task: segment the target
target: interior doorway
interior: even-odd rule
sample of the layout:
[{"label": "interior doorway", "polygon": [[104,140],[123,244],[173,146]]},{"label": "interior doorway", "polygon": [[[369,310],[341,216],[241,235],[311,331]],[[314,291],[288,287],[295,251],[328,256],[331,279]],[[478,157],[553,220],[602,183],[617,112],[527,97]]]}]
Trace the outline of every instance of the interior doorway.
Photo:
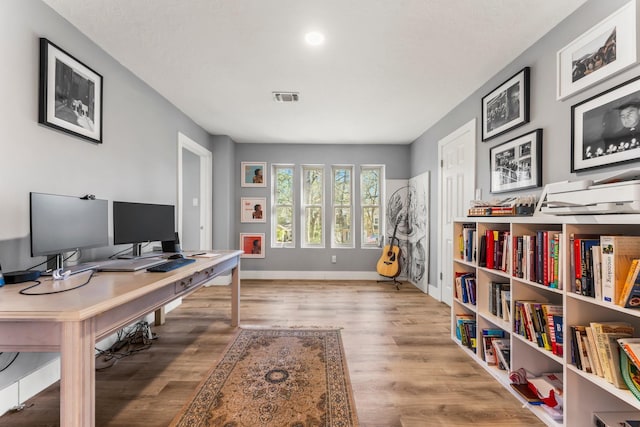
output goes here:
[{"label": "interior doorway", "polygon": [[178,221],[177,227],[181,243],[181,248],[189,250],[212,249],[212,156],[211,152],[185,135],[179,132],[178,137],[178,207],[177,211]]},{"label": "interior doorway", "polygon": [[429,289],[429,294],[435,298],[450,305],[452,304],[453,274],[452,268],[455,238],[452,224],[454,218],[465,216],[466,212],[474,195],[475,184],[476,118],[453,132],[438,142],[439,179],[438,196],[438,235],[437,242],[439,250],[438,261],[438,289]]}]

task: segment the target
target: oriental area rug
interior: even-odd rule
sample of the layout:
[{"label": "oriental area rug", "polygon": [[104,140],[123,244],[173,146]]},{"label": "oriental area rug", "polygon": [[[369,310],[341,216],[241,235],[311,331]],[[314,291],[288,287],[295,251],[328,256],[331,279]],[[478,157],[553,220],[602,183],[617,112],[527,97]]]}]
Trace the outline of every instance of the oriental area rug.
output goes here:
[{"label": "oriental area rug", "polygon": [[241,329],[215,367],[208,372],[191,399],[174,419],[171,426],[179,427],[357,427],[358,423],[341,337],[339,330],[309,329]]}]

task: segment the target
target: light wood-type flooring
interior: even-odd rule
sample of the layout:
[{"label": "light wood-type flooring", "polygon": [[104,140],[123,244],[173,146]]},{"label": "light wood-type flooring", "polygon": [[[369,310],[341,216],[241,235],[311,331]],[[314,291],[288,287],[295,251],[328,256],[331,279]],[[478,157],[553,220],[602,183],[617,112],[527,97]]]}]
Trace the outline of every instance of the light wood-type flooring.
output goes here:
[{"label": "light wood-type flooring", "polygon": [[[402,284],[398,291],[392,284],[369,281],[263,281],[243,280],[241,294],[241,325],[289,327],[340,327],[361,427],[500,426],[537,426],[543,424],[457,346],[450,339],[450,308],[424,294],[408,283]],[[229,325],[230,311],[230,287],[212,286],[199,290],[185,299],[182,305],[167,315],[166,324],[152,329],[158,336],[151,348],[123,359],[107,370],[96,373],[96,426],[141,427],[166,426],[187,401],[197,385],[223,352],[235,332]],[[0,426],[55,426],[59,424],[59,388],[57,383],[29,401],[25,410],[0,417]]]}]

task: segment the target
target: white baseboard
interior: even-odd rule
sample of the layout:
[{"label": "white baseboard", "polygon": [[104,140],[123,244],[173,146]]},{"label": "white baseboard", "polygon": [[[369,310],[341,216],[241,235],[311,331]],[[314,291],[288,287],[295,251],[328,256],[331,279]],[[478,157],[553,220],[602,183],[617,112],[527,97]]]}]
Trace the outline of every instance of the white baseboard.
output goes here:
[{"label": "white baseboard", "polygon": [[365,271],[262,271],[242,270],[241,268],[240,275],[241,279],[270,280],[382,280],[385,279],[375,272]]}]

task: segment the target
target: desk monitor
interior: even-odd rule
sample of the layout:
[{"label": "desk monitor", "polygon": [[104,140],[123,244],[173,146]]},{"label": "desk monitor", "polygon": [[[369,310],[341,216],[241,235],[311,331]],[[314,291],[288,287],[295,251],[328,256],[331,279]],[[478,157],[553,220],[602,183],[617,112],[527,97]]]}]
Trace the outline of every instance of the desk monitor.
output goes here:
[{"label": "desk monitor", "polygon": [[56,258],[56,268],[63,268],[63,253],[73,250],[108,246],[108,204],[107,200],[30,192],[30,230],[31,256],[47,256]]},{"label": "desk monitor", "polygon": [[137,257],[141,256],[141,247],[142,243],[154,241],[166,241],[175,239],[175,209],[173,205],[167,205],[113,201],[113,222],[114,244],[133,244],[132,256]]}]

